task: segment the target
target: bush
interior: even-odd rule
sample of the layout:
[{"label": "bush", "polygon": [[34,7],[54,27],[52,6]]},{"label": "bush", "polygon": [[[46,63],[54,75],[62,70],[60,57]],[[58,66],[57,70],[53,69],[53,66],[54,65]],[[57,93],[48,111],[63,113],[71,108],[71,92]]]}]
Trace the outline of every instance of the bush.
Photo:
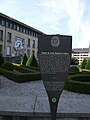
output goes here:
[{"label": "bush", "polygon": [[80,67],[83,69],[85,69],[86,63],[87,65],[87,61],[88,60],[84,59],[81,64]]},{"label": "bush", "polygon": [[74,81],[70,80],[66,82],[68,83],[65,84],[65,88],[66,90],[78,93],[86,94],[90,94],[90,83],[82,82]]},{"label": "bush", "polygon": [[6,63],[3,63],[1,67],[4,69],[8,70],[13,71],[13,67],[14,68],[12,63],[8,62],[4,62]]},{"label": "bush", "polygon": [[32,71],[33,70],[27,69],[25,68],[20,66],[14,65],[13,68],[14,66],[14,70],[16,70],[22,73],[31,73]]},{"label": "bush", "polygon": [[86,63],[85,69],[86,69],[90,70],[90,58],[88,61],[87,59],[87,65]]},{"label": "bush", "polygon": [[76,81],[85,82],[90,82],[90,76],[88,75],[81,75],[83,76],[78,76],[72,77],[72,80]]},{"label": "bush", "polygon": [[79,63],[78,59],[73,57],[72,56],[70,63],[70,65],[78,65]]},{"label": "bush", "polygon": [[0,73],[9,79],[16,82],[21,83],[30,81],[35,80],[40,80],[41,78],[41,77],[40,73],[36,72],[37,73],[22,73],[24,74],[20,73],[21,74],[18,73],[17,75],[17,73],[13,71],[9,71],[2,68],[0,68]]},{"label": "bush", "polygon": [[[65,87],[64,89],[68,90],[68,91],[76,92],[76,93],[82,93],[82,94],[90,94],[90,82],[87,82],[90,81],[90,74],[89,75],[87,74],[86,75],[84,74],[84,75],[80,73],[80,74],[73,74],[73,75],[70,75],[68,76],[68,81],[66,82]],[[84,79],[86,80],[87,77],[88,81],[84,81]],[[84,77],[84,79],[83,78]],[[88,77],[87,76],[88,76]]]},{"label": "bush", "polygon": [[40,68],[39,67],[35,67],[31,66],[19,65],[24,68],[28,68],[28,69],[40,72]]},{"label": "bush", "polygon": [[27,66],[39,67],[38,66],[38,64],[36,59],[33,53],[28,59],[26,65]]},{"label": "bush", "polygon": [[71,73],[75,73],[79,72],[79,68],[77,67],[73,66],[69,68],[69,72]]},{"label": "bush", "polygon": [[2,56],[2,54],[0,54],[0,68],[1,66],[4,62],[4,60]]},{"label": "bush", "polygon": [[26,65],[26,63],[28,59],[26,53],[25,54],[21,63],[21,65]]}]

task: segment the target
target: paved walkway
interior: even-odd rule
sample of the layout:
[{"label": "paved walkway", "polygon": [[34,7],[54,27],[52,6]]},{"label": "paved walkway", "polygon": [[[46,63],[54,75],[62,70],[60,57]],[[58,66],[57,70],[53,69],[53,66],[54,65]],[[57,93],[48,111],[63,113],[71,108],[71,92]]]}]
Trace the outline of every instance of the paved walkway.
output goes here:
[{"label": "paved walkway", "polygon": [[[0,115],[9,115],[26,116],[32,116],[30,117],[37,116],[42,116],[40,117],[46,116],[46,117],[50,116],[50,111],[49,104],[46,91],[45,90],[42,80],[29,82],[25,83],[16,83],[2,76],[0,78],[1,82],[0,91]],[[74,116],[81,117],[90,117],[90,95],[79,94],[77,93],[69,92],[65,90],[63,90],[62,95],[61,95],[58,107],[58,112],[57,117],[76,117]]]}]

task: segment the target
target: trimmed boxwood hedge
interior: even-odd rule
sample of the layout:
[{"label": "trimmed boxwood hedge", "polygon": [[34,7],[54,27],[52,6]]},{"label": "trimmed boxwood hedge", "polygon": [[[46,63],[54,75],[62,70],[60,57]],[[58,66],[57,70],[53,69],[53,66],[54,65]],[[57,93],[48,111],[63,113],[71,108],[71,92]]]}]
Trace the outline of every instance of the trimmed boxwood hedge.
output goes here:
[{"label": "trimmed boxwood hedge", "polygon": [[69,73],[78,73],[79,72],[79,68],[75,66],[71,66],[69,69]]},{"label": "trimmed boxwood hedge", "polygon": [[78,81],[83,82],[90,82],[90,76],[88,75],[83,75],[81,76],[77,76],[70,78],[74,81]]},{"label": "trimmed boxwood hedge", "polygon": [[[66,90],[78,93],[86,94],[90,94],[90,82],[85,82],[75,81],[74,78],[77,77],[79,79],[82,79],[84,75],[82,74],[78,74],[74,75],[69,75],[67,83],[65,84],[65,88],[63,89],[67,89]],[[85,77],[89,76],[88,77],[89,80],[90,76],[90,75],[87,74]],[[80,77],[81,77],[82,78],[80,78]]]},{"label": "trimmed boxwood hedge", "polygon": [[33,73],[37,71],[30,69],[23,67],[14,65],[14,69],[22,73]]},{"label": "trimmed boxwood hedge", "polygon": [[0,73],[6,77],[11,80],[19,83],[26,82],[33,80],[40,80],[41,78],[41,76],[39,72],[33,73],[21,73],[19,74],[18,72],[18,74],[12,71],[7,70],[0,68]]},{"label": "trimmed boxwood hedge", "polygon": [[29,66],[23,65],[19,65],[22,67],[30,69],[34,71],[36,71],[40,72],[40,68],[38,67]]},{"label": "trimmed boxwood hedge", "polygon": [[14,67],[13,69],[14,65],[10,62],[4,62],[1,66],[1,68],[8,70],[13,71]]}]

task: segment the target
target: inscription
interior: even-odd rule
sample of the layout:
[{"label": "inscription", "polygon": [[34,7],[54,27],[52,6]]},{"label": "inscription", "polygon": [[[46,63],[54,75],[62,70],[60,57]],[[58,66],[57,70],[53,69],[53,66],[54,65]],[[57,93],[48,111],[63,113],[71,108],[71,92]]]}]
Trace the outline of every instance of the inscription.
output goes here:
[{"label": "inscription", "polygon": [[44,81],[45,86],[47,90],[52,91],[57,91],[55,90],[60,91],[63,89],[64,85],[65,82],[61,81],[51,81],[53,82],[48,81]]},{"label": "inscription", "polygon": [[44,74],[55,74],[61,72],[63,73],[68,72],[68,69],[70,61],[70,55],[68,53],[62,54],[64,53],[58,54],[56,54],[52,53],[52,54],[48,52],[47,53],[41,54],[39,54],[40,65],[41,69],[41,73]]}]

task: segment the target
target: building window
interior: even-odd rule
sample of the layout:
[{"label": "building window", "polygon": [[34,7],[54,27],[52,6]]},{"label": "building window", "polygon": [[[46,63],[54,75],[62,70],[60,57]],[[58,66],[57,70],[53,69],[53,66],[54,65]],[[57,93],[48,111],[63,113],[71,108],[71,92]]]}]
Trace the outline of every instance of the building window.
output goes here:
[{"label": "building window", "polygon": [[11,33],[9,31],[7,34],[7,42],[11,42]]},{"label": "building window", "polygon": [[20,32],[22,32],[22,27],[20,27]]},{"label": "building window", "polygon": [[29,29],[29,35],[31,35],[31,31]]},{"label": "building window", "polygon": [[2,45],[0,45],[0,53],[2,53]]},{"label": "building window", "polygon": [[24,47],[25,43],[25,39],[21,38],[22,40],[22,47]]},{"label": "building window", "polygon": [[12,23],[10,23],[10,27],[12,30]]},{"label": "building window", "polygon": [[35,40],[33,40],[32,48],[35,48]]},{"label": "building window", "polygon": [[26,34],[28,34],[28,30],[26,28]]},{"label": "building window", "polygon": [[5,25],[5,21],[3,19],[2,21],[2,25]]},{"label": "building window", "polygon": [[35,54],[35,51],[33,49],[32,54],[36,55]]},{"label": "building window", "polygon": [[27,30],[23,29],[23,33],[25,33],[25,31]]},{"label": "building window", "polygon": [[27,55],[29,58],[30,54],[30,50],[27,50]]},{"label": "building window", "polygon": [[28,39],[28,42],[27,47],[30,47],[30,39]]},{"label": "building window", "polygon": [[19,26],[17,26],[17,31],[19,31]]},{"label": "building window", "polygon": [[9,22],[6,22],[6,27],[9,27]]},{"label": "building window", "polygon": [[16,30],[16,26],[15,23],[13,27],[14,29],[15,30]]},{"label": "building window", "polygon": [[9,55],[10,57],[11,53],[11,46],[7,46],[7,55]]},{"label": "building window", "polygon": [[3,32],[4,31],[0,30],[0,40],[3,40]]}]

